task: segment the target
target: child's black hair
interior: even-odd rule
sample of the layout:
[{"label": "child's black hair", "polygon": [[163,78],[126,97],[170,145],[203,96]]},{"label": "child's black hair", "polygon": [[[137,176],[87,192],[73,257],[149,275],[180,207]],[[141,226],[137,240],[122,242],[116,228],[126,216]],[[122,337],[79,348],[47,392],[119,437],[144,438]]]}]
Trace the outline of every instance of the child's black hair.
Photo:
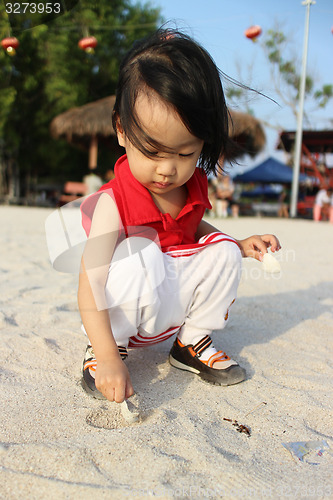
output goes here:
[{"label": "child's black hair", "polygon": [[158,144],[142,130],[135,112],[135,103],[139,92],[152,89],[161,99],[174,108],[191,134],[205,142],[198,163],[206,172],[216,174],[218,167],[222,169],[221,158],[231,161],[241,149],[230,137],[231,119],[226,104],[219,71],[211,57],[206,50],[188,36],[175,30],[161,29],[150,36],[134,44],[125,57],[120,67],[119,77],[113,116],[113,126],[116,131],[119,125],[131,143],[146,156],[153,157],[149,147],[162,151],[169,151],[163,144]]}]

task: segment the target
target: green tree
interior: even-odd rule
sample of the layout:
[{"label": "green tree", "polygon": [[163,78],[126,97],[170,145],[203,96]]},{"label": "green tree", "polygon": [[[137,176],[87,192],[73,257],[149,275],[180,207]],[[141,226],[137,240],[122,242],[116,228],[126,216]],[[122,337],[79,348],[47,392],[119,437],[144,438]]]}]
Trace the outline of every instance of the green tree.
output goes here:
[{"label": "green tree", "polygon": [[[83,0],[72,3],[73,8],[64,14],[50,20],[42,15],[33,17],[27,13],[9,17],[4,5],[0,5],[0,33],[1,39],[7,36],[16,36],[21,44],[12,58],[0,48],[0,71],[3,76],[0,83],[0,163],[3,180],[15,172],[20,182],[20,195],[25,196],[32,179],[58,179],[60,183],[67,178],[81,179],[87,162],[86,155],[61,141],[56,141],[50,137],[49,124],[54,117],[67,109],[111,95],[115,92],[120,60],[135,40],[153,31],[161,22],[159,9],[152,8],[149,4],[134,4],[129,0],[100,0],[96,1]],[[78,48],[78,40],[88,34],[98,38],[98,45],[92,55]]]},{"label": "green tree", "polygon": [[[283,32],[271,29],[267,33],[262,44],[266,57],[270,63],[272,80],[274,83],[274,88],[277,94],[284,104],[290,107],[290,108],[297,119],[298,110],[297,105],[299,97],[300,75],[297,70],[297,62],[295,57],[284,57],[288,43],[288,39]],[[307,75],[305,86],[305,97],[313,102],[315,106],[321,108],[325,107],[328,101],[333,95],[333,85],[324,85],[319,89],[315,89],[315,82],[313,76]],[[309,115],[305,112],[305,119],[310,123]]]},{"label": "green tree", "polygon": [[[270,72],[270,77],[275,93],[280,101],[290,109],[297,120],[300,79],[300,75],[298,71],[300,67],[296,56],[289,56],[291,43],[284,33],[278,29],[271,29],[266,32],[260,45],[269,64]],[[311,75],[307,75],[305,94],[307,106],[304,113],[305,121],[311,126],[310,113],[313,109],[324,108],[328,102],[333,96],[333,85],[326,84],[319,88],[315,88],[315,83],[314,79]],[[241,97],[248,103],[250,94],[248,90],[241,87],[230,86],[227,91],[227,96],[231,103],[236,104]],[[253,109],[247,106],[247,111],[253,113]],[[254,71],[252,66],[251,71]]]}]

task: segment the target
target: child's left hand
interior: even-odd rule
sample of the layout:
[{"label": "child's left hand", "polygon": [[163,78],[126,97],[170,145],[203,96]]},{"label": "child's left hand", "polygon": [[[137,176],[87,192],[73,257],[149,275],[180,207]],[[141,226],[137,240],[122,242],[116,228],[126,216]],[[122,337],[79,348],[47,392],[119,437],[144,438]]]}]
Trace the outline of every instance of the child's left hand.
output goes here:
[{"label": "child's left hand", "polygon": [[269,234],[265,235],[258,235],[252,236],[243,240],[238,240],[237,243],[239,244],[241,251],[243,257],[251,257],[256,259],[262,262],[265,252],[266,254],[269,247],[273,253],[281,249],[280,243],[276,236]]}]

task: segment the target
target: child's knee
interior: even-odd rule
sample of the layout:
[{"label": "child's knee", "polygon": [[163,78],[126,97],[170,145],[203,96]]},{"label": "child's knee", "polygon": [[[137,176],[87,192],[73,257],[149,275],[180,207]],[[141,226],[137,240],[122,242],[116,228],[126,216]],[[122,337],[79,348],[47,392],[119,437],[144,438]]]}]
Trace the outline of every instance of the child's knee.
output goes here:
[{"label": "child's knee", "polygon": [[116,248],[114,255],[113,260],[121,260],[125,259],[130,256],[136,254],[140,254],[148,249],[150,250],[151,255],[155,254],[157,258],[161,251],[160,250],[156,243],[149,239],[142,237],[132,236],[123,240]]},{"label": "child's knee", "polygon": [[131,262],[134,260],[140,264],[139,267],[150,270],[158,271],[158,274],[163,273],[164,262],[163,261],[163,255],[158,245],[153,241],[147,238],[139,237],[129,237],[124,240],[117,246],[112,259],[112,264],[116,263],[120,263],[126,267]]},{"label": "child's knee", "polygon": [[241,268],[242,258],[240,249],[237,244],[231,241],[224,241],[216,244],[216,261],[220,262],[221,266],[232,269],[236,269]]},{"label": "child's knee", "polygon": [[121,242],[117,247],[115,251],[112,259],[105,290],[109,308],[122,304],[133,303],[137,308],[139,299],[142,306],[153,301],[156,294],[156,289],[163,281],[165,274],[163,255],[157,244],[147,238],[137,237],[130,237]]},{"label": "child's knee", "polygon": [[240,266],[242,262],[242,258],[241,251],[237,243],[231,242],[225,242],[228,254],[228,259],[232,264],[233,262],[236,266]]},{"label": "child's knee", "polygon": [[230,241],[221,241],[207,246],[202,252],[202,256],[200,256],[195,269],[195,276],[199,276],[202,279],[207,279],[222,283],[229,279],[238,281],[241,274],[241,253],[238,245]]}]

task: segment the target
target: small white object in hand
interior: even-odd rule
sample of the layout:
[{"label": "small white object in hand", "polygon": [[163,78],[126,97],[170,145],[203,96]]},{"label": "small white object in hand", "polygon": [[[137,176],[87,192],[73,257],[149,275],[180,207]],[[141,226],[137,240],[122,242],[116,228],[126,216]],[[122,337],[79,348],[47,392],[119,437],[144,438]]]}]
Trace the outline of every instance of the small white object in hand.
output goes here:
[{"label": "small white object in hand", "polygon": [[272,255],[268,253],[265,253],[263,259],[263,270],[269,273],[278,273],[281,271],[281,267],[279,261]]},{"label": "small white object in hand", "polygon": [[138,421],[139,419],[139,412],[137,408],[129,401],[124,400],[121,404],[120,402],[121,411],[123,418],[129,423],[134,423]]}]

